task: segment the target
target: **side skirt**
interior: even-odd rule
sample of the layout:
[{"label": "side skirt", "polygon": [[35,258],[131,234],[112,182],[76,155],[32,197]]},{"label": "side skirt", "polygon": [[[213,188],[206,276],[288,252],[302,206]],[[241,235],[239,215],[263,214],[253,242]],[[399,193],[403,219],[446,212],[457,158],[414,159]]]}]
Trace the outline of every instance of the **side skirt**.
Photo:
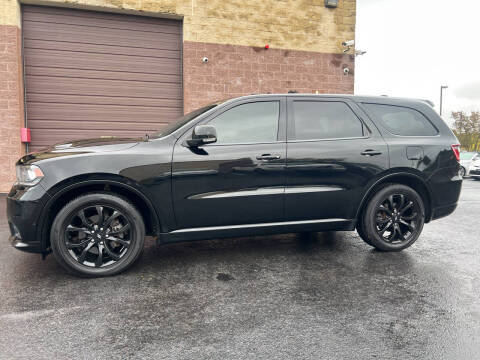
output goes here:
[{"label": "side skirt", "polygon": [[253,235],[261,235],[317,231],[350,231],[355,229],[355,220],[351,219],[318,219],[316,220],[290,221],[286,222],[263,223],[223,226],[204,227],[194,228],[189,228],[177,230],[167,233],[160,233],[157,239],[157,243],[162,243],[209,239],[250,236]]}]

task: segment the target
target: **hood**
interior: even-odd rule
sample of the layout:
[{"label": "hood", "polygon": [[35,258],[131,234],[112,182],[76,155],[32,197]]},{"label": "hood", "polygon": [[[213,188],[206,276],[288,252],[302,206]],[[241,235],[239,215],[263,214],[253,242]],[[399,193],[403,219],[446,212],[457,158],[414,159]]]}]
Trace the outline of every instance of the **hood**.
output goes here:
[{"label": "hood", "polygon": [[479,161],[478,159],[461,159],[460,162],[460,164],[464,166],[468,166],[471,165],[471,164]]},{"label": "hood", "polygon": [[38,161],[58,157],[88,153],[109,152],[120,151],[132,148],[140,142],[147,140],[144,138],[127,138],[105,137],[100,138],[86,139],[67,142],[56,144],[48,148],[36,152],[30,153],[22,157],[18,162],[20,164],[29,164]]},{"label": "hood", "polygon": [[128,138],[106,137],[99,138],[87,139],[78,140],[56,144],[43,151],[81,151],[96,152],[117,151],[127,149],[138,144],[138,142],[146,140],[141,138]]}]

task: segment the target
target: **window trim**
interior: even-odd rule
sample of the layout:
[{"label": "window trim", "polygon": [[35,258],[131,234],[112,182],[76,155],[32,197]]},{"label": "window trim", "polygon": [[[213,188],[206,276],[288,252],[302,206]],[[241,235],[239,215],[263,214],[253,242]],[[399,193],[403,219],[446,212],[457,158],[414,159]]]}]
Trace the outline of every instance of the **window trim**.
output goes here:
[{"label": "window trim", "polygon": [[287,126],[286,121],[286,96],[266,96],[264,97],[259,97],[248,99],[240,99],[218,109],[212,113],[191,125],[179,138],[181,143],[182,143],[191,136],[191,132],[195,126],[199,125],[208,124],[208,123],[227,111],[241,105],[260,102],[279,102],[279,110],[277,134],[277,140],[269,142],[264,141],[262,142],[252,142],[230,143],[217,144],[217,143],[206,144],[201,146],[202,148],[213,147],[242,145],[271,144],[286,143],[286,137]]},{"label": "window trim", "polygon": [[222,143],[216,144],[218,143],[205,144],[200,147],[204,147],[202,148],[210,147],[214,147],[229,146],[236,145],[234,146],[251,145],[265,145],[272,144],[285,143],[285,141],[281,141],[277,140],[278,141],[268,142],[254,142],[234,143]]},{"label": "window trim", "polygon": [[362,137],[354,137],[334,138],[324,138],[316,139],[296,140],[289,140],[286,142],[291,143],[310,142],[329,141],[340,141],[351,140],[364,139],[368,139],[371,137],[369,136],[364,136]]},{"label": "window trim", "polygon": [[[369,117],[373,119],[375,122],[377,124],[390,135],[394,137],[405,138],[403,137],[410,138],[422,138],[429,137],[427,138],[440,137],[441,135],[440,131],[437,127],[423,112],[419,110],[409,106],[394,104],[389,104],[369,102],[362,102],[358,104],[360,104],[363,110],[367,113]],[[436,131],[437,133],[433,135],[399,135],[392,132],[385,126],[383,120],[379,119],[374,112],[370,111],[368,107],[363,105],[375,105],[395,107],[399,108],[403,108],[415,111],[421,114],[427,121]]]},{"label": "window trim", "polygon": [[[361,119],[346,99],[340,99],[336,98],[328,99],[322,99],[305,97],[300,99],[290,98],[288,102],[288,108],[287,112],[288,116],[287,124],[287,142],[290,143],[311,142],[328,141],[342,141],[347,140],[368,139],[372,137],[372,132],[365,122]],[[328,138],[302,139],[296,139],[294,126],[295,122],[295,116],[293,106],[294,101],[301,102],[342,103],[346,105],[351,111],[360,123],[362,127],[363,136],[350,137]]]}]

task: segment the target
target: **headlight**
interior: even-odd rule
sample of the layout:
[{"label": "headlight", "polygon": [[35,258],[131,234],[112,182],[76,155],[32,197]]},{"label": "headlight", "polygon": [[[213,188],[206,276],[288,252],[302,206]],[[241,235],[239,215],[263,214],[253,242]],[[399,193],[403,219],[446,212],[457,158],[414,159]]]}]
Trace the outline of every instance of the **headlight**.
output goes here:
[{"label": "headlight", "polygon": [[44,176],[43,172],[38,166],[34,165],[16,165],[16,172],[17,180],[18,184],[23,185],[31,186],[37,184]]}]

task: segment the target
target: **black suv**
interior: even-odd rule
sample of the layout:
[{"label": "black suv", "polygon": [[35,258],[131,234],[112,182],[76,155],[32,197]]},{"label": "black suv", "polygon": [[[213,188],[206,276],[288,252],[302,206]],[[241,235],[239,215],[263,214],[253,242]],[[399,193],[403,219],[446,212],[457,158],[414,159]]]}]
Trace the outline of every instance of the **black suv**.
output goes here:
[{"label": "black suv", "polygon": [[153,137],[138,139],[106,138],[65,143],[22,157],[17,164],[17,182],[7,197],[7,212],[13,246],[21,250],[46,254],[52,251],[58,262],[71,272],[87,276],[113,275],[129,267],[140,256],[146,234],[157,237],[159,243],[201,239],[277,233],[356,229],[364,241],[381,251],[399,251],[413,244],[421,233],[424,223],[452,213],[456,207],[462,182],[459,172],[459,146],[456,137],[427,101],[373,97],[284,94],[280,95],[253,95],[211,104],[188,114]]}]

